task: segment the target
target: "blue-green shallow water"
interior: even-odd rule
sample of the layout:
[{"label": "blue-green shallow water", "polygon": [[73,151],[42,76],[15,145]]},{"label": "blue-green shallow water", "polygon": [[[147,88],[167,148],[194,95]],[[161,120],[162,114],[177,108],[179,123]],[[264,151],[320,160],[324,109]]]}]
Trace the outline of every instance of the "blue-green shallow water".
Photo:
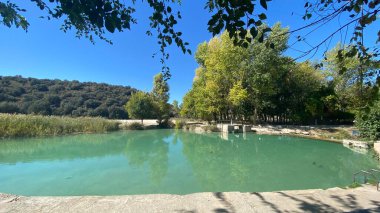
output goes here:
[{"label": "blue-green shallow water", "polygon": [[93,134],[69,136],[26,139],[0,140],[0,192],[24,195],[111,195],[164,193],[183,194],[208,191],[239,191],[243,192],[322,188],[350,185],[352,178],[352,174],[361,169],[378,167],[376,161],[369,155],[359,154],[338,144],[308,139],[279,136],[267,136],[252,134],[229,135],[228,140],[221,138],[219,133],[201,134],[171,130],[147,130],[145,131],[130,131],[105,134]]}]

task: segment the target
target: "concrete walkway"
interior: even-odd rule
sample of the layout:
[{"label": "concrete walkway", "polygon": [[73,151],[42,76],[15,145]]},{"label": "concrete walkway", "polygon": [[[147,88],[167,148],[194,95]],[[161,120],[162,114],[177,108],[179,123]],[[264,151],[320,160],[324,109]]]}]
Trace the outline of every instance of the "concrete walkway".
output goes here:
[{"label": "concrete walkway", "polygon": [[142,195],[120,196],[89,196],[67,197],[21,197],[12,195],[0,194],[0,212],[134,212],[243,212],[353,212],[380,212],[380,192],[376,191],[376,187],[367,185],[366,186],[353,189],[346,189],[334,188],[326,190],[309,190],[254,193],[240,193],[236,192],[216,193],[198,193],[186,195]]}]

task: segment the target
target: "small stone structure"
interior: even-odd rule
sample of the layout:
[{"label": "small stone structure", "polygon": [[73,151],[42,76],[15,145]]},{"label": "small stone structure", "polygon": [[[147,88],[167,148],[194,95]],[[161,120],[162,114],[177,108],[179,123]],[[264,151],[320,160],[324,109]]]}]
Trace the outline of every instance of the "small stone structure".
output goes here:
[{"label": "small stone structure", "polygon": [[236,133],[251,132],[252,130],[252,126],[248,125],[234,124],[217,124],[217,128],[222,132],[232,133]]},{"label": "small stone structure", "polygon": [[368,151],[370,150],[361,148],[351,146],[347,144],[343,144],[343,146],[357,153],[364,154],[368,154]]},{"label": "small stone structure", "polygon": [[217,124],[217,128],[222,132],[226,132],[229,133],[234,131],[234,126],[229,124]]},{"label": "small stone structure", "polygon": [[376,153],[380,156],[380,141],[378,141],[374,143],[374,149]]},{"label": "small stone structure", "polygon": [[243,132],[252,132],[252,126],[250,125],[243,125]]},{"label": "small stone structure", "polygon": [[369,147],[368,143],[364,141],[348,140],[344,139],[343,142],[344,146],[345,145],[351,146],[359,148],[368,149]]}]

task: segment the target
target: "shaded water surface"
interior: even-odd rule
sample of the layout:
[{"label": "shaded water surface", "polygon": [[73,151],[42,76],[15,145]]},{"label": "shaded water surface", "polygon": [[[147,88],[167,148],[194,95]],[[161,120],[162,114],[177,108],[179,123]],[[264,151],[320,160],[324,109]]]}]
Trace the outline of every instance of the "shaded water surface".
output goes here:
[{"label": "shaded water surface", "polygon": [[166,193],[181,194],[210,191],[233,191],[250,192],[297,189],[324,188],[349,185],[352,180],[352,174],[360,169],[377,168],[377,162],[369,155],[359,154],[338,144],[315,140],[291,137],[257,135],[252,133],[222,136],[218,133],[202,134],[171,130],[147,130],[145,131],[130,131],[105,134],[95,134],[27,139],[0,140],[0,192],[25,195],[109,195]]}]

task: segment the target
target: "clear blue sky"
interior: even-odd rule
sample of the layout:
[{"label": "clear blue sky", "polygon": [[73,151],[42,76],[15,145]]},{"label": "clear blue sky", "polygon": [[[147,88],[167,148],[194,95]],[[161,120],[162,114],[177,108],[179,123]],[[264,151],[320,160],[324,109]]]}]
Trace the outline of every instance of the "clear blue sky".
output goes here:
[{"label": "clear blue sky", "polygon": [[[9,29],[2,25],[0,27],[0,75],[21,75],[25,77],[102,82],[117,85],[128,85],[141,90],[151,91],[153,76],[162,70],[158,58],[152,58],[152,54],[159,50],[155,37],[149,37],[144,34],[149,27],[147,18],[151,11],[147,6],[146,2],[136,4],[136,16],[139,24],[132,26],[132,30],[120,33],[108,34],[107,37],[111,39],[114,44],[110,45],[103,41],[98,41],[94,45],[84,38],[80,39],[75,38],[74,32],[64,33],[59,30],[62,20],[49,21],[38,18],[42,13],[28,1],[24,1],[21,5],[28,10],[26,16],[31,24],[28,32],[14,28]],[[183,32],[183,39],[190,43],[190,49],[195,52],[198,44],[204,41],[208,41],[212,36],[207,30],[207,23],[211,15],[204,7],[204,1],[182,1],[180,8],[183,18],[176,29]],[[181,101],[183,96],[191,87],[195,69],[197,65],[193,55],[185,55],[175,46],[169,48],[170,57],[168,64],[171,69],[172,77],[169,81],[171,97],[171,101],[175,99]],[[306,23],[302,20],[304,0],[274,0],[268,4],[267,22],[271,25],[279,20],[285,26],[295,29],[304,25]],[[313,45],[322,39],[322,35],[326,35],[339,25],[339,23],[332,23],[308,37],[308,43]],[[374,26],[369,31],[367,39],[374,44],[376,34],[379,26]],[[295,48],[304,50],[309,48],[306,43],[298,43]],[[286,54],[295,57],[300,54],[290,49]],[[334,46],[339,39],[337,35],[332,41],[330,47]],[[313,59],[318,59],[321,55],[322,49]]]}]

